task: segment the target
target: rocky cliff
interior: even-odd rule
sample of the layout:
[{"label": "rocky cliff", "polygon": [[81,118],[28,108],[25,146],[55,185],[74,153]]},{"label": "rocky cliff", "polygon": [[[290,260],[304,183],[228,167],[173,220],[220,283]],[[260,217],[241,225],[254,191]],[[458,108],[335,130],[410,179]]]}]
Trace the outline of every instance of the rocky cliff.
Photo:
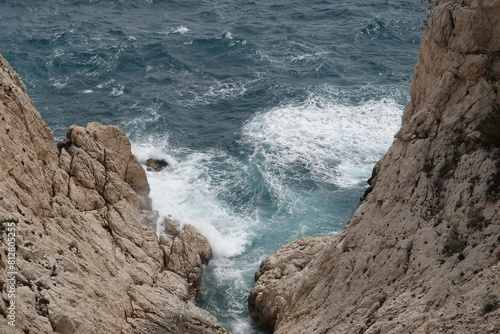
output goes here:
[{"label": "rocky cliff", "polygon": [[92,123],[84,127],[73,126],[68,130],[67,139],[56,145],[53,134],[43,121],[26,93],[26,88],[19,77],[0,55],[0,246],[0,294],[0,333],[226,333],[215,318],[194,304],[194,298],[199,288],[202,266],[212,257],[209,242],[193,227],[188,225],[179,231],[173,222],[168,222],[169,234],[158,238],[154,230],[158,215],[151,207],[148,182],[143,168],[131,153],[129,139],[116,127]]},{"label": "rocky cliff", "polygon": [[435,2],[435,8],[422,39],[420,53],[411,88],[411,100],[404,110],[401,127],[390,149],[376,165],[363,201],[344,230],[334,237],[304,238],[283,247],[264,261],[256,275],[257,282],[249,297],[250,316],[271,332],[289,334],[298,333],[500,333],[500,82],[500,0],[443,0]]}]

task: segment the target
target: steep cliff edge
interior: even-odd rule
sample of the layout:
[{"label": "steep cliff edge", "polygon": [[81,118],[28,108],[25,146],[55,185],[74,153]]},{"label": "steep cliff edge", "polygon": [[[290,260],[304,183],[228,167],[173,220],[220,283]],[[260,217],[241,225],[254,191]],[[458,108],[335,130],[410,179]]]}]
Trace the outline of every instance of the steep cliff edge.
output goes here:
[{"label": "steep cliff edge", "polygon": [[365,198],[344,230],[334,237],[304,238],[283,247],[264,261],[256,275],[257,282],[249,297],[250,316],[271,332],[291,334],[298,333],[500,333],[500,94],[500,0],[445,0],[438,1],[421,42],[421,49],[411,88],[411,100],[404,110],[402,125],[391,148],[376,165]]},{"label": "steep cliff edge", "polygon": [[51,131],[43,121],[26,93],[26,88],[19,77],[0,55],[0,266],[2,270],[0,277],[0,333],[227,333],[214,317],[194,304],[194,298],[199,288],[202,266],[211,258],[211,250],[207,240],[193,227],[188,225],[183,229],[161,237],[159,241],[151,226],[156,224],[158,214],[152,210],[148,183],[145,172],[131,152],[129,141],[118,127],[91,123],[85,127],[71,126],[66,140],[56,145]]}]

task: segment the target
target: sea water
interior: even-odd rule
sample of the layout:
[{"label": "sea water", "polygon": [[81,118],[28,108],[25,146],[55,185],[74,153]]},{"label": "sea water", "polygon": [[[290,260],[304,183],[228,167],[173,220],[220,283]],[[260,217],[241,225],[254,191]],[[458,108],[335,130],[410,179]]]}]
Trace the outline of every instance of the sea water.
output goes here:
[{"label": "sea water", "polygon": [[149,158],[165,159],[170,165],[162,172],[147,172],[154,206],[160,214],[197,227],[211,242],[214,258],[205,270],[203,285],[197,304],[215,314],[225,327],[235,333],[262,333],[248,318],[247,296],[253,284],[254,274],[263,258],[285,244],[305,235],[314,236],[334,235],[345,225],[358,205],[374,164],[389,147],[400,124],[401,113],[409,98],[408,92],[419,43],[429,8],[420,0],[391,1],[289,0],[248,1],[234,0],[133,0],[109,1],[87,0],[0,0],[0,51],[21,75],[40,112],[60,140],[71,124],[83,125],[91,121],[119,125],[132,140],[134,153],[142,164]]}]

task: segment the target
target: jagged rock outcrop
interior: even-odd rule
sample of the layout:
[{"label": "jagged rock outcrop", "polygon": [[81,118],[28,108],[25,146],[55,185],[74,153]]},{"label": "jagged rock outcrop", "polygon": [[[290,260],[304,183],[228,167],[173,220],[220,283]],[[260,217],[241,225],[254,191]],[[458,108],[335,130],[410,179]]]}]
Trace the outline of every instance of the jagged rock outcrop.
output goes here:
[{"label": "jagged rock outcrop", "polygon": [[179,224],[169,218],[164,218],[165,234],[160,236],[160,242],[163,251],[165,267],[170,271],[177,274],[188,282],[189,287],[188,292],[190,299],[194,299],[201,286],[202,278],[202,265],[206,265],[212,257],[212,252],[211,247],[208,241],[194,226],[187,224],[180,230]]},{"label": "jagged rock outcrop", "polygon": [[[299,333],[500,333],[500,325],[500,20],[500,0],[444,0],[438,1],[422,38],[421,49],[411,88],[411,100],[404,110],[402,125],[391,148],[375,166],[370,190],[344,230],[336,236],[298,241],[279,250],[263,262],[255,286],[248,299],[252,317],[271,332],[288,334]],[[287,273],[282,269],[288,267],[301,257],[307,265]],[[322,248],[313,256],[308,250],[320,243]],[[290,257],[290,249],[295,249],[295,257]]]},{"label": "jagged rock outcrop", "polygon": [[[199,288],[202,265],[208,261],[211,253],[208,241],[191,226],[185,227],[173,241],[173,246],[168,251],[170,262],[165,262],[165,252],[153,228],[158,218],[157,212],[152,211],[146,172],[131,153],[129,141],[118,127],[91,123],[85,127],[73,126],[69,129],[66,140],[56,145],[51,131],[43,121],[26,93],[26,88],[19,77],[0,55],[0,236],[2,248],[0,255],[0,294],[0,333],[227,333],[214,317],[194,304],[194,298]],[[11,300],[10,293],[15,285],[15,327],[9,325]],[[11,231],[15,231],[15,252],[6,249]],[[9,253],[16,253],[15,264],[11,267]],[[180,259],[174,269],[172,264],[174,258]]]}]

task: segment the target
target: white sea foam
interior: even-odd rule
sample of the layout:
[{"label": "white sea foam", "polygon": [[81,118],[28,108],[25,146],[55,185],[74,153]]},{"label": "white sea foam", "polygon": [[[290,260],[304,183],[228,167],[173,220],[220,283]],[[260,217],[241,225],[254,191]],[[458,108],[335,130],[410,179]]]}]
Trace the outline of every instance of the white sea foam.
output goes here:
[{"label": "white sea foam", "polygon": [[173,33],[185,34],[190,31],[188,28],[181,25],[182,26],[179,26],[173,30]]},{"label": "white sea foam", "polygon": [[67,82],[68,78],[67,77],[64,81],[56,80],[52,80],[50,81],[54,81],[50,84],[54,87],[60,89],[65,88],[63,87],[67,86]]},{"label": "white sea foam", "polygon": [[297,55],[293,55],[289,56],[290,61],[293,62],[305,62],[316,61],[322,58],[326,58],[329,54],[328,52],[321,51],[323,52],[305,53]]},{"label": "white sea foam", "polygon": [[[245,142],[254,148],[254,158],[268,178],[283,177],[283,172],[299,167],[310,172],[312,180],[331,183],[339,187],[351,187],[368,178],[373,165],[389,147],[400,124],[400,115],[403,107],[390,98],[376,101],[368,101],[355,105],[347,105],[322,96],[312,95],[303,103],[286,105],[255,116],[243,127],[243,135]],[[282,179],[275,185],[283,187]]]},{"label": "white sea foam", "polygon": [[195,85],[194,87],[187,87],[187,89],[180,92],[180,96],[185,95],[194,96],[190,99],[185,100],[185,104],[192,107],[199,107],[200,103],[205,105],[219,102],[222,100],[230,100],[244,95],[248,91],[247,85],[252,85],[253,81],[239,82],[221,81],[215,80],[203,86],[199,85]]},{"label": "white sea foam", "polygon": [[263,332],[259,330],[255,330],[252,325],[253,321],[249,318],[241,318],[236,320],[231,323],[233,329],[233,333],[238,334],[262,334]]},{"label": "white sea foam", "polygon": [[[191,224],[197,227],[200,231],[211,242],[215,257],[231,257],[242,253],[251,240],[251,233],[250,229],[253,223],[251,218],[242,216],[235,212],[217,197],[218,193],[224,191],[225,184],[214,182],[215,177],[206,165],[215,159],[232,159],[221,152],[201,152],[171,149],[166,141],[161,145],[153,140],[145,143],[134,143],[132,148],[134,153],[143,164],[148,157],[166,160],[170,165],[161,172],[147,172],[151,188],[150,196],[153,200],[153,207],[163,216],[170,216],[183,224]],[[229,173],[232,171],[219,171],[223,173]],[[224,180],[221,176],[218,180]]]},{"label": "white sea foam", "polygon": [[86,90],[83,90],[82,93],[85,94],[89,94],[94,93],[94,91],[90,89]]},{"label": "white sea foam", "polygon": [[226,31],[221,37],[221,38],[229,41],[228,46],[232,47],[236,45],[243,45],[247,44],[247,41],[244,39],[236,38],[235,39],[233,35],[230,31]]},{"label": "white sea foam", "polygon": [[[148,132],[147,128],[153,124],[159,122],[164,122],[164,116],[159,113],[159,109],[160,109],[162,105],[161,101],[156,101],[158,102],[153,103],[147,107],[143,108],[143,112],[139,117],[126,120],[121,124],[122,128],[130,134],[142,134]],[[168,143],[168,134],[164,133],[161,138],[149,138],[145,139],[148,146],[155,146],[160,145],[160,149],[166,145],[161,146],[161,143]],[[134,108],[138,107],[138,102],[132,106]],[[151,144],[154,140],[155,145]]]},{"label": "white sea foam", "polygon": [[53,51],[53,58],[55,58],[65,55],[65,50],[61,48],[58,48]]},{"label": "white sea foam", "polygon": [[217,81],[215,84],[209,87],[207,92],[201,97],[201,100],[206,103],[210,103],[218,100],[222,100],[231,99],[240,96],[244,95],[246,93],[247,89],[246,83],[238,82],[233,83],[229,82],[221,82]]},{"label": "white sea foam", "polygon": [[115,80],[113,79],[112,79],[108,81],[97,85],[96,87],[100,89],[106,88],[109,87],[114,84]]},{"label": "white sea foam", "polygon": [[203,85],[194,85],[179,94],[183,95],[186,94],[194,95],[192,99],[184,101],[186,104],[194,107],[200,104],[208,104],[220,102],[222,100],[230,100],[245,95],[250,87],[252,87],[265,79],[265,73],[257,72],[253,73],[256,78],[249,80],[242,81],[226,80],[214,80]]},{"label": "white sea foam", "polygon": [[118,85],[117,87],[113,87],[111,93],[108,95],[116,97],[123,95],[125,86],[123,85]]}]

